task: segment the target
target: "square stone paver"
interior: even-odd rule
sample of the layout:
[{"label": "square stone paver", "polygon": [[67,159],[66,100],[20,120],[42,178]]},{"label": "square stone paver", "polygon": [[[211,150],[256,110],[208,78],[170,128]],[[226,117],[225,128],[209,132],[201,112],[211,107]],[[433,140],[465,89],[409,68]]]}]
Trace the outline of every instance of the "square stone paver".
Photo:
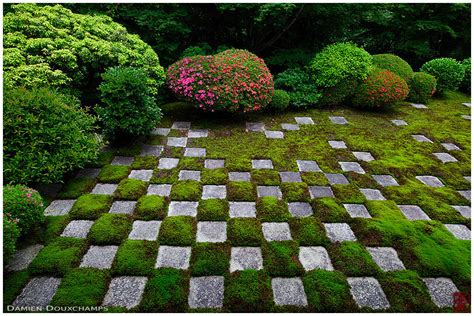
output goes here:
[{"label": "square stone paver", "polygon": [[398,182],[396,180],[393,176],[389,175],[373,175],[374,180],[380,185],[384,187],[391,186],[399,186]]},{"label": "square stone paver", "polygon": [[18,307],[41,307],[43,308],[49,305],[55,294],[61,282],[61,278],[47,277],[37,277],[30,280],[19,295],[15,300],[12,305]]},{"label": "square stone paver", "polygon": [[204,277],[191,277],[190,282],[188,304],[190,308],[220,308],[223,306],[224,292],[224,276],[206,276]]},{"label": "square stone paver", "polygon": [[141,169],[143,170],[132,170],[129,175],[128,177],[132,179],[136,179],[141,180],[147,182],[151,179],[153,174],[153,170],[145,170]]},{"label": "square stone paver", "polygon": [[209,133],[208,130],[189,130],[188,133],[188,138],[207,138]]},{"label": "square stone paver", "polygon": [[76,174],[76,178],[82,177],[86,177],[95,178],[97,177],[101,170],[100,168],[86,168],[82,169]]},{"label": "square stone paver", "polygon": [[463,176],[463,178],[467,181],[471,183],[471,176]]},{"label": "square stone paver", "polygon": [[257,186],[257,193],[258,197],[262,197],[271,196],[281,199],[283,195],[279,187],[280,186]]},{"label": "square stone paver", "polygon": [[457,192],[463,197],[468,200],[471,201],[471,190],[458,190]]},{"label": "square stone paver", "polygon": [[156,265],[155,264],[155,268],[172,268],[184,270],[188,269],[190,264],[191,251],[191,247],[187,247],[165,246],[164,245],[159,247]]},{"label": "square stone paver", "polygon": [[251,179],[251,174],[248,172],[229,172],[229,180],[232,181],[238,181],[249,182]]},{"label": "square stone paver", "polygon": [[177,121],[173,123],[171,129],[184,130],[190,129],[191,127],[191,122],[183,121]]},{"label": "square stone paver", "polygon": [[453,208],[460,213],[463,217],[467,218],[471,218],[471,207],[469,206],[456,206],[452,205]]},{"label": "square stone paver", "polygon": [[198,158],[206,157],[206,149],[204,148],[186,148],[184,153],[184,157],[200,157]]},{"label": "square stone paver", "polygon": [[360,307],[367,307],[375,310],[386,309],[390,307],[390,305],[379,283],[375,278],[371,277],[348,277],[347,280],[350,286],[350,290],[353,297],[356,303]]},{"label": "square stone paver", "polygon": [[263,259],[260,247],[232,247],[231,252],[230,271],[231,273],[237,271],[252,269],[253,270],[259,270],[263,269]]},{"label": "square stone paver", "polygon": [[417,134],[413,135],[411,135],[416,141],[421,142],[426,142],[433,143],[430,139],[423,135]]},{"label": "square stone paver", "polygon": [[314,125],[314,121],[309,117],[295,117],[295,120],[297,124],[302,125]]},{"label": "square stone paver", "polygon": [[147,195],[156,195],[166,197],[168,197],[170,194],[172,186],[171,184],[150,184],[147,190]]},{"label": "square stone paver", "polygon": [[274,168],[271,160],[267,159],[254,159],[256,160],[252,160],[252,168],[255,169],[272,169]]},{"label": "square stone paver", "polygon": [[282,123],[281,125],[282,129],[290,131],[295,131],[300,129],[299,125],[298,124],[294,124]]},{"label": "square stone paver", "polygon": [[187,137],[168,137],[167,142],[167,146],[174,147],[186,147],[187,143]]},{"label": "square stone paver", "polygon": [[178,181],[190,180],[199,181],[201,180],[201,173],[200,171],[190,170],[181,170],[179,173]]},{"label": "square stone paver", "polygon": [[329,144],[332,148],[337,149],[346,149],[347,147],[344,141],[328,141]]},{"label": "square stone paver", "polygon": [[367,249],[375,263],[385,272],[390,271],[404,270],[405,268],[403,262],[399,258],[397,253],[394,248],[388,247],[367,247]]},{"label": "square stone paver", "polygon": [[281,182],[286,183],[302,182],[302,180],[299,172],[279,172],[280,178],[281,178]]},{"label": "square stone paver", "polygon": [[96,246],[92,245],[82,259],[80,266],[82,268],[110,269],[114,260],[115,255],[118,249],[118,246]]},{"label": "square stone paver", "polygon": [[44,214],[46,216],[60,216],[68,214],[71,209],[76,201],[77,200],[55,200],[51,202],[51,204],[45,209]]},{"label": "square stone paver", "polygon": [[358,190],[364,195],[367,200],[386,200],[386,199],[379,190],[375,189],[368,189],[366,188],[362,189],[362,188]]},{"label": "square stone paver", "polygon": [[131,214],[134,212],[136,205],[137,201],[114,201],[109,211],[109,213],[118,214]]},{"label": "square stone paver", "polygon": [[256,203],[254,202],[229,202],[230,214],[229,216],[232,218],[239,217],[256,217]]},{"label": "square stone paver", "polygon": [[151,135],[156,136],[166,136],[170,133],[171,129],[169,128],[156,128],[151,131]]},{"label": "square stone paver", "polygon": [[262,132],[265,130],[265,126],[264,123],[258,122],[247,122],[246,125],[246,131],[257,132]]},{"label": "square stone paver", "polygon": [[224,168],[225,162],[225,160],[221,159],[207,159],[204,161],[204,165],[206,169],[215,169]]},{"label": "square stone paver", "polygon": [[462,118],[466,120],[471,120],[471,116],[469,115],[461,115]]},{"label": "square stone paver", "polygon": [[444,185],[437,177],[433,176],[416,176],[416,179],[428,186],[433,187],[444,187]]},{"label": "square stone paver", "polygon": [[117,277],[112,279],[110,283],[108,291],[105,296],[103,303],[104,306],[124,307],[130,309],[136,306],[140,303],[144,289],[147,281],[147,277],[129,276],[125,276],[121,277]]},{"label": "square stone paver", "polygon": [[465,106],[470,108],[471,107],[471,103],[462,103],[464,106],[465,104]]},{"label": "square stone paver", "polygon": [[268,241],[279,241],[290,240],[292,239],[289,224],[286,222],[279,223],[273,222],[264,222],[266,223],[262,223],[263,234],[265,239]]},{"label": "square stone paver", "polygon": [[397,126],[406,126],[408,125],[406,121],[399,119],[394,119],[396,120],[391,120],[392,123]]},{"label": "square stone paver", "polygon": [[422,278],[427,287],[432,300],[434,304],[440,308],[453,307],[453,294],[459,291],[456,286],[451,279],[442,277],[438,278]]},{"label": "square stone paver", "polygon": [[349,123],[348,122],[346,118],[341,116],[330,116],[329,119],[330,119],[332,123],[341,125],[345,125]]},{"label": "square stone paver", "polygon": [[134,159],[134,157],[127,157],[121,156],[117,156],[112,160],[111,165],[125,165],[129,166],[133,163]]},{"label": "square stone paver", "polygon": [[442,162],[444,163],[453,162],[457,162],[458,160],[454,157],[451,155],[447,153],[434,153],[432,154]]},{"label": "square stone paver", "polygon": [[411,103],[411,106],[418,109],[427,109],[428,107],[423,104],[413,103]]},{"label": "square stone paver", "polygon": [[415,205],[398,205],[399,208],[407,219],[412,220],[410,221],[417,220],[431,220],[428,216],[419,206]]},{"label": "square stone paver", "polygon": [[144,145],[143,144],[142,149],[140,156],[154,156],[156,157],[160,156],[164,149],[163,146],[159,145]]},{"label": "square stone paver", "polygon": [[296,163],[297,161],[298,168],[300,172],[320,172],[322,171],[319,166],[315,161],[307,160],[297,160]]},{"label": "square stone paver", "polygon": [[471,240],[471,232],[467,226],[459,224],[444,224],[444,225],[457,239],[464,240]]},{"label": "square stone paver", "polygon": [[339,162],[340,165],[343,171],[348,172],[355,172],[361,174],[365,174],[365,172],[358,162]]},{"label": "square stone paver", "polygon": [[345,185],[349,184],[349,182],[346,177],[342,174],[327,173],[325,175],[327,179],[331,185],[336,185],[340,184]]},{"label": "square stone paver", "polygon": [[172,169],[177,167],[179,162],[179,159],[177,158],[162,158],[159,160],[158,169]]},{"label": "square stone paver", "polygon": [[288,208],[291,214],[295,217],[307,217],[312,215],[313,214],[313,210],[310,204],[306,202],[291,202],[289,203],[288,204]]},{"label": "square stone paver", "polygon": [[168,216],[190,216],[195,217],[197,213],[198,202],[184,201],[171,201],[169,205],[168,212]]},{"label": "square stone paver", "polygon": [[441,144],[446,150],[451,151],[460,151],[461,149],[456,145],[452,143],[441,143]]},{"label": "square stone paver", "polygon": [[307,299],[302,280],[297,277],[293,278],[272,278],[272,288],[274,301],[276,305],[283,306],[287,305],[292,306],[307,306]]},{"label": "square stone paver", "polygon": [[311,199],[317,198],[330,197],[334,197],[334,194],[330,186],[310,186],[309,189],[309,191]]},{"label": "square stone paver", "polygon": [[91,193],[94,194],[101,194],[110,195],[114,194],[114,193],[118,186],[118,184],[106,184],[98,183],[94,188]]},{"label": "square stone paver", "polygon": [[9,261],[6,267],[6,270],[11,271],[19,271],[27,269],[36,256],[39,252],[44,246],[39,244],[35,244],[22,249],[16,251],[16,252]]},{"label": "square stone paver", "polygon": [[371,218],[371,216],[364,204],[343,204],[346,210],[352,218]]},{"label": "square stone paver", "polygon": [[352,230],[348,224],[346,223],[324,223],[324,225],[328,238],[333,242],[351,241],[355,241],[357,240]]},{"label": "square stone paver", "polygon": [[202,221],[197,223],[197,229],[196,242],[210,242],[214,243],[225,242],[227,238],[226,239],[227,233],[227,222],[207,221]]},{"label": "square stone paver", "polygon": [[202,199],[225,199],[227,195],[226,192],[226,186],[224,185],[203,185]]},{"label": "square stone paver", "polygon": [[371,153],[369,152],[359,152],[355,151],[351,153],[357,158],[357,159],[361,161],[368,162],[375,160]]},{"label": "square stone paver", "polygon": [[74,220],[70,222],[69,223],[64,230],[61,235],[61,237],[83,238],[83,239],[87,238],[88,232],[89,234],[90,229],[94,223],[94,221],[86,220]]},{"label": "square stone paver", "polygon": [[133,222],[133,227],[127,239],[138,240],[145,240],[154,241],[157,239],[159,231],[161,225],[161,221],[143,221],[137,220]]},{"label": "square stone paver", "polygon": [[327,251],[324,247],[300,247],[299,252],[299,259],[305,271],[309,271],[317,269],[321,269],[330,271],[334,270],[329,255]]},{"label": "square stone paver", "polygon": [[269,139],[283,139],[284,137],[284,133],[281,131],[265,131],[265,137]]}]

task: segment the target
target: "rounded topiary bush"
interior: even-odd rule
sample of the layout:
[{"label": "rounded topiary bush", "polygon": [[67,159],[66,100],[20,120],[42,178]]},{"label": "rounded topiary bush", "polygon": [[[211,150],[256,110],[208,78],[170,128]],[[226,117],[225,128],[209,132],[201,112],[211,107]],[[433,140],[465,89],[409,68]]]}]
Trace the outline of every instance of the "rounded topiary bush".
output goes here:
[{"label": "rounded topiary bush", "polygon": [[465,72],[464,77],[460,86],[461,90],[465,92],[470,93],[471,91],[471,58],[467,58],[462,61],[463,68],[464,66]]},{"label": "rounded topiary bush", "polygon": [[426,62],[421,68],[421,70],[426,73],[433,75],[437,80],[437,91],[441,92],[447,90],[457,90],[459,87],[464,77],[465,69],[462,64],[454,59],[450,58],[439,58]]},{"label": "rounded topiary bush", "polygon": [[409,94],[407,98],[409,101],[417,103],[426,103],[432,96],[436,90],[436,78],[429,74],[422,72],[416,72],[413,77],[408,83],[409,87]]},{"label": "rounded topiary bush", "polygon": [[290,68],[276,75],[275,82],[275,87],[283,90],[288,93],[290,100],[290,105],[297,108],[305,108],[317,105],[321,96],[321,95],[312,81],[308,73],[300,68]]},{"label": "rounded topiary bush", "polygon": [[276,89],[273,96],[272,100],[269,106],[272,110],[281,111],[285,110],[289,105],[290,99],[290,97],[286,91],[282,90]]},{"label": "rounded topiary bush", "polygon": [[378,54],[373,56],[373,62],[375,67],[382,69],[386,69],[394,73],[399,76],[407,82],[414,76],[414,72],[411,66],[404,60],[398,56],[391,54]]},{"label": "rounded topiary bush", "polygon": [[373,109],[377,109],[393,105],[397,102],[405,99],[408,94],[408,87],[406,82],[399,76],[388,70],[375,68],[371,72],[366,80],[358,86],[353,96],[352,103],[355,107]]},{"label": "rounded topiary bush", "polygon": [[47,88],[41,88],[29,90],[22,88],[4,90],[4,147],[3,174],[5,183],[56,183],[61,181],[63,174],[77,168],[83,167],[89,161],[95,159],[101,143],[94,132],[93,124],[95,120],[79,108],[77,100],[68,97]]},{"label": "rounded topiary bush", "polygon": [[215,55],[203,56],[195,56],[183,59],[171,65],[168,69],[168,86],[178,98],[191,102],[204,111],[247,112],[256,111],[268,105],[272,99],[274,91],[272,76],[264,61],[246,50],[230,49]]},{"label": "rounded topiary bush", "polygon": [[359,82],[354,79],[347,79],[340,82],[337,86],[326,88],[320,90],[322,94],[320,102],[323,106],[337,105],[342,103],[350,97],[354,92]]},{"label": "rounded topiary bush", "polygon": [[4,262],[8,261],[15,252],[16,250],[16,243],[20,235],[20,231],[17,225],[18,220],[14,218],[9,214],[4,212],[3,215],[3,258]]}]

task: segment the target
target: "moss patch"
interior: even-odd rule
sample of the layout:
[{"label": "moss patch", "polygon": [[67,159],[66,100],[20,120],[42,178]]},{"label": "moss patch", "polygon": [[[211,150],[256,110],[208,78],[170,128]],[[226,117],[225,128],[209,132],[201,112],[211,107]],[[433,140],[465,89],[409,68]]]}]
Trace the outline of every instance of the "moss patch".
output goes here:
[{"label": "moss patch", "polygon": [[325,230],[321,222],[312,217],[306,217],[304,218],[291,218],[289,221],[291,232],[293,238],[301,246],[326,245],[330,243],[326,235]]},{"label": "moss patch", "polygon": [[62,199],[74,199],[80,197],[81,195],[91,192],[96,183],[96,181],[94,178],[86,177],[78,177],[80,178],[75,178],[68,181],[59,194],[58,197]]},{"label": "moss patch", "polygon": [[329,185],[328,181],[323,172],[301,172],[301,177],[304,183],[305,183],[309,186],[325,186]]},{"label": "moss patch", "polygon": [[227,197],[229,201],[255,201],[257,196],[256,189],[255,185],[250,182],[242,182],[229,182],[227,185]]},{"label": "moss patch", "polygon": [[150,183],[157,184],[172,184],[177,182],[178,180],[178,170],[175,168],[176,169],[162,170],[155,171],[151,179],[150,178]]},{"label": "moss patch", "polygon": [[191,261],[191,271],[192,275],[196,276],[213,275],[223,275],[229,270],[230,252],[230,248],[223,244],[211,243],[199,243],[194,246],[192,250]]},{"label": "moss patch", "polygon": [[227,278],[225,289],[225,306],[228,306],[232,312],[260,312],[267,311],[272,301],[271,279],[262,271],[248,270],[235,272]]},{"label": "moss patch", "polygon": [[171,190],[170,199],[176,201],[197,201],[201,199],[202,191],[202,185],[198,181],[188,180],[184,180],[186,181],[181,181],[173,185]]},{"label": "moss patch", "polygon": [[328,251],[335,269],[340,271],[349,276],[369,276],[376,275],[380,270],[373,260],[371,256],[362,244],[355,242],[346,241],[338,244],[333,244],[329,246]]},{"label": "moss patch", "polygon": [[181,170],[202,170],[204,165],[204,159],[202,158],[188,157],[182,157],[179,162],[178,167]]},{"label": "moss patch", "polygon": [[167,208],[167,202],[165,198],[161,196],[153,195],[147,195],[141,197],[138,201],[137,206],[135,211],[135,215],[137,219],[145,220],[149,220],[162,219],[166,216]]},{"label": "moss patch", "polygon": [[27,283],[30,277],[28,271],[17,271],[4,276],[3,283],[3,298],[4,312],[5,310],[5,306],[12,304],[15,299],[21,292],[24,287]]},{"label": "moss patch", "polygon": [[332,189],[337,200],[342,203],[352,203],[357,204],[362,203],[366,200],[364,195],[360,192],[359,188],[353,185],[333,185]]},{"label": "moss patch", "polygon": [[307,184],[303,182],[299,183],[283,183],[280,185],[283,196],[284,199],[289,202],[305,202],[310,200],[309,190]]},{"label": "moss patch", "polygon": [[258,199],[256,203],[257,216],[261,221],[266,222],[282,222],[287,221],[291,216],[288,210],[288,206],[285,202],[274,197],[264,197]]},{"label": "moss patch", "polygon": [[128,235],[131,230],[132,225],[128,216],[124,214],[112,214],[103,214],[93,225],[90,230],[89,237],[93,244],[102,245],[117,245],[121,243]]},{"label": "moss patch", "polygon": [[159,240],[160,244],[165,245],[189,246],[194,244],[195,240],[196,229],[196,225],[193,218],[184,216],[176,216],[174,217],[166,217],[163,221],[160,228],[159,235]]},{"label": "moss patch", "polygon": [[151,170],[155,168],[158,164],[158,157],[150,156],[136,156],[131,166],[133,170],[134,169],[140,169]]},{"label": "moss patch", "polygon": [[264,185],[268,186],[275,185],[279,185],[280,183],[280,179],[279,174],[277,171],[273,170],[264,169],[261,169],[257,170],[252,170],[251,173],[251,177],[254,182],[258,185]]},{"label": "moss patch", "polygon": [[119,184],[114,194],[118,199],[129,200],[138,200],[142,196],[146,194],[147,189],[148,185],[146,182],[136,179],[123,179]]},{"label": "moss patch", "polygon": [[313,209],[315,215],[320,221],[325,223],[330,222],[338,222],[336,223],[345,222],[350,222],[351,218],[344,207],[336,202],[333,198],[322,198],[320,199],[315,199],[311,201],[311,205]]},{"label": "moss patch", "polygon": [[201,179],[202,183],[207,184],[212,184],[217,185],[222,184],[226,184],[228,180],[228,174],[226,170],[227,169],[220,168],[216,169],[204,169],[201,174]]},{"label": "moss patch", "polygon": [[98,218],[102,213],[108,212],[111,206],[112,202],[112,196],[106,195],[86,194],[79,197],[73,206],[70,212],[69,211],[69,216],[74,219],[89,219],[93,220]]},{"label": "moss patch", "polygon": [[228,222],[228,238],[233,246],[258,246],[262,243],[263,237],[261,222],[257,219],[253,218],[231,218]]},{"label": "moss patch", "polygon": [[303,269],[300,262],[298,260],[298,245],[293,241],[281,241],[279,242],[265,242],[262,248],[264,263],[265,268],[271,276],[287,277],[291,277],[303,274]]},{"label": "moss patch", "polygon": [[126,178],[130,172],[131,168],[129,166],[117,165],[105,165],[101,170],[97,178],[99,182],[106,183],[119,183],[121,180]]},{"label": "moss patch", "polygon": [[229,205],[226,200],[216,199],[209,199],[205,200],[200,200],[198,208],[197,219],[199,221],[225,221],[229,216]]},{"label": "moss patch", "polygon": [[113,273],[117,275],[132,275],[145,276],[153,274],[157,253],[158,246],[156,242],[141,240],[126,240],[119,248],[117,252],[114,265],[112,269]]}]

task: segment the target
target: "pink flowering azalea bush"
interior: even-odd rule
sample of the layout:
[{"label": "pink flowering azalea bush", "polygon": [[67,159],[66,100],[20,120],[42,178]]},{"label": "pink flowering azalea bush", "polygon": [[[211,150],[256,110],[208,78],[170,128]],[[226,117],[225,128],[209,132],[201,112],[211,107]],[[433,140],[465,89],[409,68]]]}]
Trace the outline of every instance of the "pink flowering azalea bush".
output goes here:
[{"label": "pink flowering azalea bush", "polygon": [[184,58],[173,64],[168,69],[168,86],[178,98],[192,103],[204,111],[248,112],[257,111],[263,108],[271,102],[274,92],[272,76],[263,59],[245,50],[235,49],[230,49],[215,55],[203,56],[195,56]]}]

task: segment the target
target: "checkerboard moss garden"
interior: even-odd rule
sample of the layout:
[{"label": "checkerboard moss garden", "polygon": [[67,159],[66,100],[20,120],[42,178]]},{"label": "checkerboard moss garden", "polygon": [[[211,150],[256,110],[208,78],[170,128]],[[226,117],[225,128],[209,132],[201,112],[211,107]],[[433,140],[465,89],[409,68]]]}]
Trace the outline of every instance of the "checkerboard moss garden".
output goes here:
[{"label": "checkerboard moss garden", "polygon": [[[454,298],[470,291],[471,185],[470,96],[470,60],[436,59],[415,67],[394,54],[372,54],[355,44],[342,42],[314,51],[305,68],[271,69],[264,59],[244,49],[228,49],[207,56],[208,49],[187,49],[184,60],[176,56],[166,77],[152,48],[108,18],[75,14],[65,8],[25,4],[12,7],[5,17],[8,52],[4,70],[6,75],[4,173],[4,310],[69,306],[98,307],[115,312],[452,312]],[[59,64],[51,55],[43,56],[43,64],[27,64],[12,61],[17,58],[29,63],[43,53],[13,38],[21,35],[24,41],[35,41],[17,22],[21,18],[38,18],[39,27],[54,15],[66,16],[78,27],[91,28],[90,19],[99,19],[102,28],[122,34],[115,39],[93,37],[104,45],[127,43],[109,52],[118,54],[97,77],[86,84],[68,68],[72,64]],[[96,62],[85,62],[83,50],[65,52],[58,46],[56,54],[64,54],[87,69],[104,61],[99,55]],[[62,31],[46,33],[59,46],[71,26],[49,21]],[[97,108],[90,108],[82,95],[95,84]],[[286,107],[272,101],[275,88],[284,90],[289,101]],[[39,88],[31,83],[48,72],[48,87]],[[148,57],[131,62],[121,55],[133,54]],[[23,146],[26,138],[35,146]]]}]

